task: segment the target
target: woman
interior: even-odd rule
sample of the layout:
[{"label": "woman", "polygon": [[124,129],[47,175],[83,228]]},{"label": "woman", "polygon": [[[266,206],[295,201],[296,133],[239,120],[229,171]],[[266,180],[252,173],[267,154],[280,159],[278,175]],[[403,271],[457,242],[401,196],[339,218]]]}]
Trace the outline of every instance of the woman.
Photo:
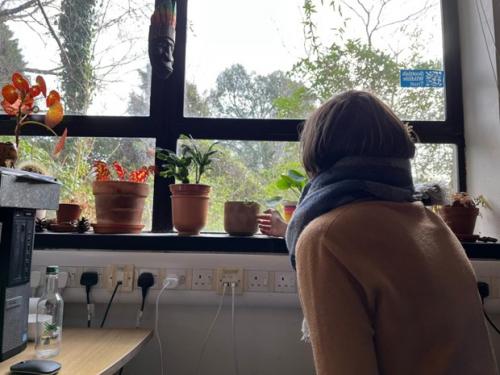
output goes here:
[{"label": "woman", "polygon": [[302,162],[311,182],[307,187],[288,227],[273,213],[260,216],[261,231],[273,235],[284,235],[294,264],[296,260],[300,300],[309,328],[317,375],[366,375],[497,374],[496,364],[485,325],[473,270],[459,242],[442,220],[415,200],[410,165],[416,149],[405,126],[385,104],[367,92],[350,91],[331,99],[314,112],[306,122],[301,137]]}]

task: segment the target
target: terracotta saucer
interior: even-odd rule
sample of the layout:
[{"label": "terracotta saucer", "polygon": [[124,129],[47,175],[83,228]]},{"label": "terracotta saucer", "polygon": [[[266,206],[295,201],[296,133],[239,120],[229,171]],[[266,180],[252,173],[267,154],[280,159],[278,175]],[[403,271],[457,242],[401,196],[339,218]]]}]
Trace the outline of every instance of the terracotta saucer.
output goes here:
[{"label": "terracotta saucer", "polygon": [[47,229],[50,231],[63,233],[64,232],[76,232],[77,230],[76,226],[70,223],[53,223],[49,224]]},{"label": "terracotta saucer", "polygon": [[101,234],[115,234],[136,233],[140,233],[144,227],[144,225],[137,225],[115,224],[99,224],[95,223],[91,224],[94,230],[94,233]]}]

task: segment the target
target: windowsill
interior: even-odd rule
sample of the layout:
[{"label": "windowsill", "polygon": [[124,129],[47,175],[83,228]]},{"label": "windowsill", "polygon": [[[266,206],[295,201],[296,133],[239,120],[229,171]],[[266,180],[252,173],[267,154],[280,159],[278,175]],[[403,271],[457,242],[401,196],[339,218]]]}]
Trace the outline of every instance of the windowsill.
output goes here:
[{"label": "windowsill", "polygon": [[[155,251],[166,252],[175,251],[198,252],[212,252],[247,253],[288,254],[284,240],[261,235],[257,235],[249,237],[238,237],[220,233],[203,233],[197,236],[180,236],[175,233],[154,233],[146,232],[139,234],[127,234],[109,235],[89,233],[82,234],[76,233],[61,233],[45,232],[36,234],[35,249],[58,249],[136,251]],[[470,259],[487,259],[500,260],[500,243],[493,244],[477,243],[463,243],[466,253]]]},{"label": "windowsill", "polygon": [[261,235],[246,237],[231,236],[221,233],[203,233],[197,236],[180,236],[176,233],[157,233],[145,232],[138,234],[101,234],[87,233],[83,234],[75,233],[63,233],[45,232],[36,234],[35,249],[68,249],[87,250],[91,249],[129,251],[163,251],[214,252],[255,253],[288,254],[284,240]]}]

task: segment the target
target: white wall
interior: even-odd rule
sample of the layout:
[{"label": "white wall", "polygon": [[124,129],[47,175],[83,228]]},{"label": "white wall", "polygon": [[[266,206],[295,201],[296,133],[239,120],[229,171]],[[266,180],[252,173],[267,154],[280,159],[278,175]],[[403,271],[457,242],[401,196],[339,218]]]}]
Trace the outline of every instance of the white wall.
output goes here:
[{"label": "white wall", "polygon": [[[297,293],[258,293],[254,292],[236,296],[236,338],[240,375],[314,375],[314,369],[310,345],[300,341],[302,317]],[[254,255],[205,253],[201,254],[185,253],[82,251],[34,251],[33,268],[38,270],[42,265],[55,264],[76,267],[103,267],[109,264],[133,264],[141,267],[186,269],[199,268],[215,268],[223,266],[237,266],[247,269],[274,271],[291,271],[287,255]],[[169,290],[162,296],[160,310],[160,332],[164,342],[168,375],[195,375],[196,365],[204,337],[216,311],[220,298],[214,291]],[[213,333],[203,360],[201,375],[234,375],[232,351],[231,320],[231,297],[226,295],[223,309]],[[118,293],[107,320],[106,327],[134,327],[140,295],[138,290],[131,293]],[[125,367],[124,375],[160,375],[158,345],[153,339],[140,354]],[[70,288],[63,292],[65,303],[64,321],[67,326],[86,326],[85,294],[83,288]],[[98,289],[93,294],[93,301],[101,302],[96,307],[94,326],[98,325],[105,309],[103,302],[108,300],[111,293],[103,289]],[[151,290],[145,310],[142,327],[154,328],[154,301],[158,291]]]},{"label": "white wall", "polygon": [[[463,84],[466,150],[467,182],[468,190],[474,194],[483,194],[491,206],[491,210],[483,209],[482,216],[478,221],[477,231],[484,235],[500,237],[500,130],[499,99],[493,71],[492,71],[477,9],[475,5],[480,0],[459,0],[460,28]],[[486,22],[483,22],[487,43],[496,69],[495,46]],[[492,28],[494,24],[492,8],[492,0],[482,0],[488,17],[488,23]],[[496,28],[500,29],[500,23]]]}]

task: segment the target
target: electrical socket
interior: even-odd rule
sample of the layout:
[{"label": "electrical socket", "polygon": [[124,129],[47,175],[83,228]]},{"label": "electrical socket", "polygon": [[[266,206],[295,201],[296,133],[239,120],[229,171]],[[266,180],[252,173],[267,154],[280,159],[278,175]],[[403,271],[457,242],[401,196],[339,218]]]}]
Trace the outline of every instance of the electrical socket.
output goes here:
[{"label": "electrical socket", "polygon": [[192,274],[192,281],[191,286],[192,290],[213,290],[213,269],[193,269]]},{"label": "electrical socket", "polygon": [[68,274],[68,279],[66,284],[66,288],[79,288],[80,286],[79,282],[81,273],[79,267],[63,266],[59,268],[61,272],[67,272]]},{"label": "electrical socket", "polygon": [[297,290],[297,285],[296,276],[295,272],[279,272],[278,270],[275,274],[274,292],[285,293],[295,293]]},{"label": "electrical socket", "polygon": [[105,276],[106,290],[113,291],[119,281],[123,282],[120,288],[120,292],[132,292],[134,287],[134,265],[110,265],[106,267]]},{"label": "electrical socket", "polygon": [[[230,284],[235,283],[236,284],[235,289],[236,294],[243,294],[243,268],[224,267],[217,269],[217,275],[216,279],[217,283],[217,293],[221,295],[224,289],[224,283]],[[226,293],[230,293],[231,288],[229,284],[226,288]]]},{"label": "electrical socket", "polygon": [[162,279],[163,280],[164,280],[169,277],[174,276],[178,277],[179,283],[178,281],[178,286],[174,289],[183,290],[190,289],[191,283],[189,270],[183,269],[174,269],[168,268],[164,271],[164,275]]},{"label": "electrical socket", "polygon": [[251,292],[269,292],[270,288],[269,277],[269,271],[246,270],[245,272],[246,276],[245,281],[246,279],[245,290]]}]

